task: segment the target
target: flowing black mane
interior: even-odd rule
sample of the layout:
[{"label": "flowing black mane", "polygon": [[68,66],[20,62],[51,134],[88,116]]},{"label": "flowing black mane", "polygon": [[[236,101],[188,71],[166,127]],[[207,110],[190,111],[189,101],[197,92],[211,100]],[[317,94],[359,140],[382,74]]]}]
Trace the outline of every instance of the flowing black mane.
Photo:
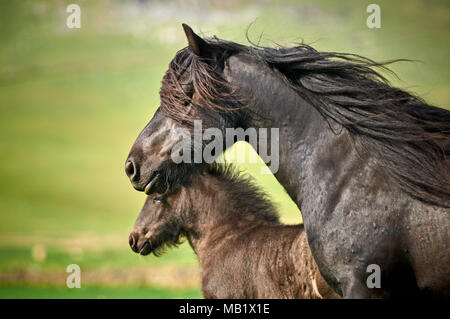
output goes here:
[{"label": "flowing black mane", "polygon": [[[214,163],[207,166],[204,172],[213,176],[223,182],[221,187],[225,188],[220,192],[225,192],[232,195],[232,200],[236,202],[234,206],[239,207],[239,210],[230,210],[231,214],[239,213],[241,216],[256,215],[257,218],[255,222],[263,220],[264,221],[279,223],[279,217],[276,209],[268,194],[261,189],[250,175],[242,173],[238,168],[231,164],[224,164]],[[228,206],[233,206],[230,202]]]},{"label": "flowing black mane", "polygon": [[[450,208],[450,112],[427,104],[417,96],[392,86],[376,69],[389,71],[386,65],[394,61],[379,63],[358,55],[332,52],[320,52],[305,44],[289,48],[271,48],[246,46],[214,38],[206,41],[221,53],[221,60],[238,53],[249,54],[280,73],[281,79],[320,112],[331,125],[333,121],[346,129],[350,134],[358,139],[357,147],[376,155],[376,159],[387,171],[405,192],[425,202]],[[188,47],[176,54],[163,80],[161,92],[162,109],[166,114],[184,125],[193,121],[192,113],[186,113],[186,106],[190,105],[203,115],[212,111],[219,112],[225,117],[231,117],[239,112],[231,112],[245,106],[245,99],[238,94],[238,88],[234,88],[220,76],[221,65],[215,65],[196,56]],[[185,92],[179,77],[184,74],[190,75],[187,80],[198,97],[196,101],[191,100],[192,95]]]}]

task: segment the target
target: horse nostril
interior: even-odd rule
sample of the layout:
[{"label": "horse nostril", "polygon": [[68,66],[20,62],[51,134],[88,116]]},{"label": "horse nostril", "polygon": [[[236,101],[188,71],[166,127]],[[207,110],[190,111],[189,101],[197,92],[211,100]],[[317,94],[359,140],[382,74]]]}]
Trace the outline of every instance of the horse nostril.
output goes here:
[{"label": "horse nostril", "polygon": [[136,173],[136,168],[134,162],[132,160],[128,160],[125,165],[125,171],[128,177],[132,180]]},{"label": "horse nostril", "polygon": [[136,252],[137,250],[136,244],[137,242],[134,236],[132,235],[134,234],[130,234],[129,237],[129,244],[132,250]]}]

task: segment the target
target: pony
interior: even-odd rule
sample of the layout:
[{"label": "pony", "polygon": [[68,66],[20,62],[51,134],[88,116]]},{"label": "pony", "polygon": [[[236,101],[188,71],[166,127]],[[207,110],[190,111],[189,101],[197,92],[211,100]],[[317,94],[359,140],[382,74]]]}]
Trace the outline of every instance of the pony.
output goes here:
[{"label": "pony", "polygon": [[[182,137],[179,128],[191,129],[195,120],[203,120],[203,125],[223,131],[227,128],[279,128],[279,168],[274,175],[301,211],[310,248],[324,279],[338,294],[346,298],[439,297],[450,295],[450,112],[430,105],[415,95],[390,85],[378,70],[388,71],[387,65],[395,60],[382,63],[354,54],[318,51],[306,44],[276,48],[248,46],[216,38],[202,39],[189,26],[183,25],[189,46],[177,52],[163,78],[160,92],[161,104],[151,120],[137,138],[130,151],[125,164],[125,171],[135,189],[149,194],[166,192],[177,185],[189,182],[207,163],[174,163],[170,153]],[[367,286],[368,270],[375,263],[381,271],[381,287],[374,288]]]},{"label": "pony", "polygon": [[339,298],[321,276],[308,245],[303,225],[284,225],[279,222],[276,210],[267,196],[249,177],[242,176],[230,165],[211,165],[201,174],[194,177],[189,185],[181,185],[165,195],[154,194],[148,197],[130,234],[129,241],[132,250],[143,255],[154,254],[159,257],[167,247],[174,246],[180,243],[182,237],[186,237],[199,259],[203,294],[207,298]]}]

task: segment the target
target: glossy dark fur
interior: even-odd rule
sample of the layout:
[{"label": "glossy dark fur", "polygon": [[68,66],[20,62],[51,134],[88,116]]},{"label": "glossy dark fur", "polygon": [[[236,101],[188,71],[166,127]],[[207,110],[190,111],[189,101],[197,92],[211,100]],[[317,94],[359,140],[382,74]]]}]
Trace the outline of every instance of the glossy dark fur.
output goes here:
[{"label": "glossy dark fur", "polygon": [[308,245],[303,225],[283,225],[279,223],[275,210],[266,196],[248,179],[241,177],[230,167],[212,166],[204,174],[195,176],[189,185],[178,188],[163,197],[153,195],[148,197],[130,235],[130,244],[133,250],[145,255],[150,253],[161,254],[164,247],[178,244],[182,235],[186,236],[198,257],[200,262],[203,295],[207,298],[339,298],[321,276]]},{"label": "glossy dark fur", "polygon": [[[167,152],[175,142],[174,127],[187,126],[196,118],[204,119],[208,126],[222,128],[231,127],[280,128],[280,169],[274,174],[301,210],[311,250],[323,276],[336,292],[348,298],[426,296],[450,296],[450,112],[428,105],[415,96],[389,85],[374,69],[383,65],[362,57],[349,54],[319,52],[306,45],[278,49],[249,47],[218,39],[203,40],[185,27],[190,46],[177,53],[163,81],[160,108],[133,145],[126,163],[126,170],[134,187],[141,191],[153,180],[148,192],[161,192],[191,178],[198,170],[198,165],[173,165]],[[366,286],[368,264],[379,264],[382,273],[381,288],[372,290]]]}]

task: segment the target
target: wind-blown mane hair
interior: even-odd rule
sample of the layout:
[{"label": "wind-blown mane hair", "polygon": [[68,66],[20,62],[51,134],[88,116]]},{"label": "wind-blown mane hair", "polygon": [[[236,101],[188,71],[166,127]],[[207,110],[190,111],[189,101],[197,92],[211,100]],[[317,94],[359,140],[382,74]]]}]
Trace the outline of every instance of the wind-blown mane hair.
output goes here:
[{"label": "wind-blown mane hair", "polygon": [[[428,105],[419,97],[391,85],[376,69],[392,72],[385,66],[398,60],[379,63],[367,58],[354,54],[330,52],[320,52],[305,44],[289,48],[280,48],[252,47],[214,38],[205,41],[223,55],[221,60],[238,53],[251,55],[271,68],[278,71],[282,80],[303,98],[307,100],[327,121],[334,121],[346,129],[354,137],[358,138],[357,147],[376,155],[376,159],[400,187],[403,191],[422,201],[444,207],[450,207],[450,111]],[[245,106],[245,99],[239,96],[238,88],[234,88],[220,75],[221,65],[214,66],[194,54],[188,47],[177,53],[164,77],[161,91],[162,109],[170,117],[184,125],[195,119],[186,112],[186,106],[191,105],[198,114],[212,116],[212,112],[219,112],[222,117],[231,117],[242,112],[233,112]],[[199,98],[196,102],[183,90],[180,76],[185,73],[189,75],[188,81]]]},{"label": "wind-blown mane hair", "polygon": [[229,213],[233,215],[237,213],[241,216],[256,215],[257,218],[254,223],[261,221],[279,223],[279,218],[278,213],[269,195],[261,188],[256,184],[254,178],[250,175],[241,172],[237,167],[232,164],[213,163],[206,167],[204,173],[211,175],[223,182],[221,187],[225,188],[221,192],[233,195],[230,196],[236,205],[228,204],[232,207],[239,207],[239,209],[229,210]]},{"label": "wind-blown mane hair", "polygon": [[[194,120],[200,119],[205,120],[205,116],[217,117],[217,112],[224,118],[228,117],[235,120],[236,113],[232,114],[230,111],[241,109],[246,106],[246,102],[237,92],[237,88],[232,87],[220,74],[219,70],[224,65],[217,65],[206,62],[197,56],[187,47],[177,52],[175,57],[171,62],[167,71],[162,81],[162,86],[160,91],[161,103],[161,108],[167,115],[181,124],[189,128],[193,127]],[[226,58],[226,56],[238,51],[235,50],[231,51],[222,51],[222,58]],[[191,96],[195,91],[197,99],[195,101]],[[196,110],[201,112],[189,112],[189,110]],[[183,75],[188,77],[182,79]]]}]

